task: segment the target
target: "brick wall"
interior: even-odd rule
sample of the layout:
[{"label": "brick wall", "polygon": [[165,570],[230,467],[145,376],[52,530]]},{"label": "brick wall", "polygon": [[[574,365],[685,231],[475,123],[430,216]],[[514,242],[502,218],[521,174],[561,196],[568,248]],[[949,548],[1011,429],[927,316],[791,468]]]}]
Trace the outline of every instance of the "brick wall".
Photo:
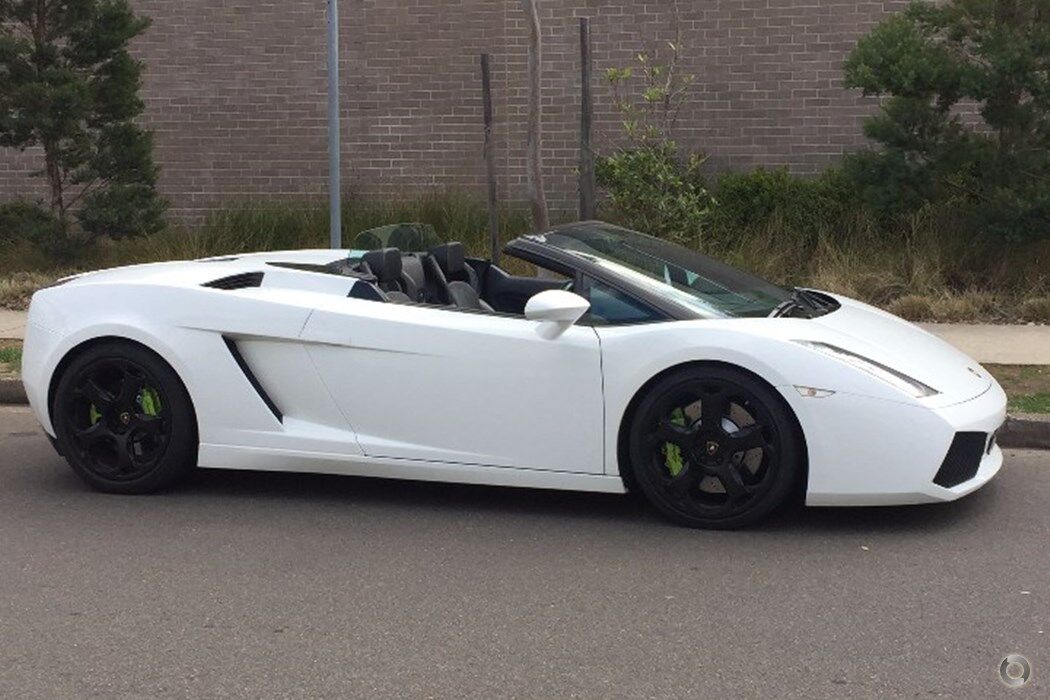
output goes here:
[{"label": "brick wall", "polygon": [[[163,168],[161,187],[178,216],[190,218],[233,201],[263,197],[322,198],[326,190],[326,112],[324,0],[138,0],[136,6],[155,20],[152,29],[136,43],[136,53],[146,62],[144,122],[156,132],[156,158]],[[482,191],[480,52],[493,54],[500,196],[518,202],[524,197],[525,28],[519,0],[341,0],[343,43],[344,178],[347,188],[366,195],[390,196],[441,186]],[[709,154],[712,167],[740,169],[785,165],[800,173],[813,173],[863,142],[859,124],[875,103],[841,87],[841,62],[855,40],[885,14],[902,8],[907,0],[679,0],[685,70],[699,76],[679,123],[678,141]],[[604,76],[607,68],[629,65],[638,50],[657,49],[674,37],[672,0],[540,0],[545,55],[543,104],[547,190],[553,209],[575,208],[579,78],[577,17],[591,17],[595,59],[596,145],[606,149],[616,142],[618,128]],[[39,167],[39,153],[0,151],[0,199],[41,196],[41,184],[27,176]]]}]

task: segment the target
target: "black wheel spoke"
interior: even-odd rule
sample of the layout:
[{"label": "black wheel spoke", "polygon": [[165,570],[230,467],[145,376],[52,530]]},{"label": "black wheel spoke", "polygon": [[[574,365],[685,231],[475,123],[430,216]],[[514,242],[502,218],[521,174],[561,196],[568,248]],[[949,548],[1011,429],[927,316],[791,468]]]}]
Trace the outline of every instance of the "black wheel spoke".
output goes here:
[{"label": "black wheel spoke", "polygon": [[113,395],[101,386],[95,379],[92,378],[85,381],[79,388],[79,392],[91,402],[100,411],[104,411],[112,405],[115,399]]},{"label": "black wheel spoke", "polygon": [[125,406],[130,405],[134,402],[145,385],[145,377],[126,368],[122,379],[120,391],[116,399],[118,403]]},{"label": "black wheel spoke", "polygon": [[132,424],[132,428],[142,434],[155,437],[161,434],[164,425],[162,418],[151,416],[140,415],[135,417]]},{"label": "black wheel spoke", "polygon": [[743,481],[739,466],[728,463],[724,463],[718,470],[717,477],[725,490],[730,503],[737,503],[746,499],[752,494],[753,489]]},{"label": "black wheel spoke", "polygon": [[728,437],[728,442],[733,453],[742,452],[757,448],[768,448],[768,444],[764,432],[764,426],[760,424],[754,424],[740,429],[732,433]]},{"label": "black wheel spoke", "polygon": [[676,476],[669,480],[669,488],[680,498],[684,497],[690,492],[697,489],[702,478],[703,474],[699,468],[686,464],[681,472]]},{"label": "black wheel spoke", "polygon": [[116,458],[116,465],[118,473],[126,475],[134,472],[138,469],[131,452],[132,447],[132,443],[126,439],[118,440],[118,446],[115,452]]},{"label": "black wheel spoke", "polygon": [[692,445],[695,439],[696,432],[695,428],[678,425],[674,423],[667,417],[662,417],[659,421],[656,429],[650,436],[650,440],[653,446],[661,446],[665,443],[671,443],[685,450],[689,449]]},{"label": "black wheel spoke", "polygon": [[712,387],[705,387],[705,391],[702,396],[701,401],[701,424],[705,430],[721,430],[722,424],[722,420],[725,415],[727,400],[723,391]]},{"label": "black wheel spoke", "polygon": [[103,423],[100,421],[86,428],[74,431],[74,436],[78,442],[83,445],[88,446],[113,435]]}]

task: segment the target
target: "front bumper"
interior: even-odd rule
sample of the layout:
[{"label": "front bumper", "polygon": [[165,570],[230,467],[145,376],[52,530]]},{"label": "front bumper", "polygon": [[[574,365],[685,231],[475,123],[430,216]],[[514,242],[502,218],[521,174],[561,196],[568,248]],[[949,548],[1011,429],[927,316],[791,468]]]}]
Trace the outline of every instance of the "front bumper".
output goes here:
[{"label": "front bumper", "polygon": [[[1003,452],[991,438],[1005,422],[1007,398],[1000,386],[994,382],[983,394],[965,402],[939,408],[840,394],[823,399],[800,399],[794,390],[782,392],[796,410],[804,427],[809,455],[809,478],[806,501],[809,506],[899,505],[951,501],[973,492],[989,482],[1003,466]],[[946,464],[946,460],[955,459],[960,435],[976,439],[972,434],[981,434],[980,454],[969,451],[963,464]]]},{"label": "front bumper", "polygon": [[49,436],[53,436],[54,432],[51,423],[48,402],[51,376],[55,368],[55,350],[62,338],[58,333],[31,320],[26,326],[23,350],[22,381],[30,407],[38,421]]}]

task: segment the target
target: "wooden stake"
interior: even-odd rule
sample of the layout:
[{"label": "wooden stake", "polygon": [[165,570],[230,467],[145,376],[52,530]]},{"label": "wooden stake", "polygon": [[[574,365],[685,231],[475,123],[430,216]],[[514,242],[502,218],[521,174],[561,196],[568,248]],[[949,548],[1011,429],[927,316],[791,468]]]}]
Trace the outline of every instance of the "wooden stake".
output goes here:
[{"label": "wooden stake", "polygon": [[486,53],[480,55],[482,78],[484,125],[484,138],[483,153],[486,166],[488,205],[488,218],[492,263],[498,265],[500,252],[499,222],[495,160],[495,150],[493,140],[493,133],[494,115],[491,84],[491,78],[490,55]]},{"label": "wooden stake", "polygon": [[533,227],[535,232],[546,232],[550,228],[548,208],[545,195],[542,165],[541,83],[542,63],[542,47],[539,16],[536,4],[537,0],[521,0],[526,16],[528,31],[528,58],[527,65],[528,87],[527,141],[526,146],[528,187]]},{"label": "wooden stake", "polygon": [[579,218],[584,221],[595,219],[595,175],[591,136],[593,119],[593,99],[591,87],[592,68],[589,18],[580,17],[581,75],[581,110],[580,133],[579,174]]}]

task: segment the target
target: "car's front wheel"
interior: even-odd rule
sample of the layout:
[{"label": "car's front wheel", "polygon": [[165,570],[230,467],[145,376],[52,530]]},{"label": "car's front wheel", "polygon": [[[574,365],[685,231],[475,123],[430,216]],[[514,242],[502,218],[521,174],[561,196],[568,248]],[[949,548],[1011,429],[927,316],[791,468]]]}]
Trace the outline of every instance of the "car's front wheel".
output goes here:
[{"label": "car's front wheel", "polygon": [[746,526],[762,519],[789,497],[802,469],[803,451],[796,424],[785,402],[769,386],[744,372],[720,365],[688,367],[659,379],[639,401],[630,425],[629,455],[635,481],[653,505],[672,520],[693,527],[726,529]]},{"label": "car's front wheel", "polygon": [[198,443],[196,420],[190,397],[175,371],[163,360],[148,349],[133,343],[114,341],[90,346],[71,360],[63,371],[53,396],[52,419],[59,448],[77,475],[94,488],[108,492],[132,494],[153,492],[171,485],[187,474],[196,464]]}]

